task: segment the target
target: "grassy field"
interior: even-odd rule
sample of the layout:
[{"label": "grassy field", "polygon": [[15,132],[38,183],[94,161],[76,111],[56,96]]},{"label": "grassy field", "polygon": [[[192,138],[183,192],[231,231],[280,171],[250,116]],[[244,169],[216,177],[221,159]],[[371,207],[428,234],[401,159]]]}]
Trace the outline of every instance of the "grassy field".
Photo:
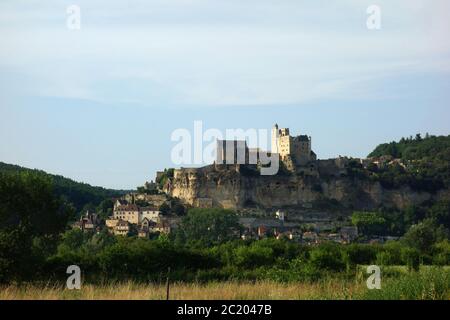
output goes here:
[{"label": "grassy field", "polygon": [[[360,292],[362,288],[354,284],[343,283],[335,282],[308,284],[285,284],[270,282],[242,283],[232,282],[214,282],[205,284],[185,283],[175,283],[170,286],[170,299],[198,299],[202,300],[215,299],[223,300],[260,299],[347,299]],[[81,290],[68,290],[63,287],[47,285],[43,286],[30,285],[20,286],[10,286],[0,288],[0,299],[48,299],[52,300],[59,299],[140,299],[166,299],[166,286],[151,284],[147,285],[130,282],[122,283],[102,285],[83,285]]]},{"label": "grassy field", "polygon": [[[365,283],[365,279],[359,276],[352,280],[332,279],[309,283],[280,283],[267,281],[249,282],[211,282],[206,284],[190,283],[173,283],[170,287],[170,299],[228,300],[259,299],[339,299],[411,299],[450,300],[450,279],[448,270],[440,268],[431,270],[426,269],[419,272],[407,272],[403,269],[400,275],[390,276],[382,280],[382,288],[378,290],[368,290]],[[83,284],[81,290],[69,290],[60,285],[41,285],[33,284],[0,286],[0,300],[35,299],[49,300],[72,299],[94,300],[98,299],[115,300],[120,299],[131,300],[166,299],[166,288],[164,284],[141,284],[133,282],[121,282],[105,284]]]}]

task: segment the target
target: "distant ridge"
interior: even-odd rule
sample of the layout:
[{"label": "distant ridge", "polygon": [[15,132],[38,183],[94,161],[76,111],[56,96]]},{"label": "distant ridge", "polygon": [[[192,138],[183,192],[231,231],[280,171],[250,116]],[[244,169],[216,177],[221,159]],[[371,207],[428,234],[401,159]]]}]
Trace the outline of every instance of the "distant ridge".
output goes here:
[{"label": "distant ridge", "polygon": [[102,187],[92,186],[86,183],[77,182],[71,179],[58,175],[48,173],[42,170],[26,168],[16,165],[0,162],[0,174],[12,174],[22,172],[32,172],[34,173],[50,179],[53,183],[54,188],[56,195],[64,197],[73,204],[77,211],[82,210],[84,206],[90,204],[96,207],[101,201],[115,197],[120,196],[130,191],[128,190],[121,190],[107,189]]}]

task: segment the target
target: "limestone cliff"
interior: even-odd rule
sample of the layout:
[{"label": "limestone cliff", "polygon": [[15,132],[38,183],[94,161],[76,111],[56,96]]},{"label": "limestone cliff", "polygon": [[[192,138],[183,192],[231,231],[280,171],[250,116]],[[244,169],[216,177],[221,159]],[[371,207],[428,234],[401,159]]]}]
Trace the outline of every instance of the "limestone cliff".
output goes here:
[{"label": "limestone cliff", "polygon": [[404,208],[409,205],[419,204],[433,198],[449,197],[448,189],[435,194],[415,191],[407,186],[394,189],[383,188],[379,183],[368,180],[351,178],[342,174],[332,175],[319,174],[315,175],[281,174],[273,176],[263,176],[242,171],[239,167],[231,166],[219,168],[213,165],[203,168],[175,170],[174,175],[165,185],[165,191],[172,196],[177,197],[189,205],[199,206],[199,200],[208,199],[210,204],[215,207],[235,208],[240,209],[253,206],[268,209],[280,207],[314,207],[316,203],[327,201],[336,202],[345,208],[360,209],[371,209],[381,206],[389,207]]}]

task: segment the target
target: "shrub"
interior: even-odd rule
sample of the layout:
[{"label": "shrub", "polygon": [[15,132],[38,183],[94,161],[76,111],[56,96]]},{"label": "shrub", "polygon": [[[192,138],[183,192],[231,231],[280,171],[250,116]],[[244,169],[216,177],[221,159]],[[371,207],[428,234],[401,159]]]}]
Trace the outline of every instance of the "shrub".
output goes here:
[{"label": "shrub", "polygon": [[345,248],[345,259],[348,266],[352,266],[364,264],[372,264],[376,259],[378,248],[372,245],[358,244],[351,244]]},{"label": "shrub", "polygon": [[419,270],[420,262],[420,253],[417,249],[406,247],[402,249],[401,254],[402,259],[405,264],[407,265],[410,270],[413,270],[417,271]]},{"label": "shrub", "polygon": [[313,267],[317,269],[333,271],[341,271],[345,269],[345,264],[341,252],[340,247],[337,245],[329,243],[330,244],[324,244],[320,246],[313,249],[310,254],[310,262]]},{"label": "shrub", "polygon": [[445,240],[441,242],[434,245],[433,250],[433,264],[442,266],[450,264],[450,244],[448,240]]},{"label": "shrub", "polygon": [[273,258],[273,250],[270,248],[261,246],[252,245],[248,246],[242,246],[236,249],[236,253],[235,262],[238,267],[250,268],[254,268],[260,266],[268,265],[272,263],[274,259]]}]

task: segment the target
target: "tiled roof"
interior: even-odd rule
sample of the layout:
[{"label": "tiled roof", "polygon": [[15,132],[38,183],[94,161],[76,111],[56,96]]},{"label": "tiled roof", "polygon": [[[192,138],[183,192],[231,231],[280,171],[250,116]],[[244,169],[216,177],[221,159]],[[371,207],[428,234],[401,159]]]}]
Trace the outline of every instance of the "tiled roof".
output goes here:
[{"label": "tiled roof", "polygon": [[139,207],[137,205],[133,204],[129,204],[125,205],[121,205],[117,207],[116,211],[139,211]]},{"label": "tiled roof", "polygon": [[140,210],[143,211],[159,211],[159,209],[155,206],[148,206],[146,207],[141,207]]}]

